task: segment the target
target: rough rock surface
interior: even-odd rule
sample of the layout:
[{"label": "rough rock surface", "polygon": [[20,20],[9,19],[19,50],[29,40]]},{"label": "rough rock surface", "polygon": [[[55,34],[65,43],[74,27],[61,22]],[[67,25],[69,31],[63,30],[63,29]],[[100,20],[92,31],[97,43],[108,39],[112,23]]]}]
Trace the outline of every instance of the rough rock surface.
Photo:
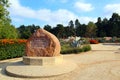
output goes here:
[{"label": "rough rock surface", "polygon": [[52,34],[47,31],[43,29],[39,29],[34,33],[33,34],[28,40],[26,44],[26,49],[25,56],[36,57],[49,57],[56,56],[60,55],[60,52],[61,48],[59,40]]}]

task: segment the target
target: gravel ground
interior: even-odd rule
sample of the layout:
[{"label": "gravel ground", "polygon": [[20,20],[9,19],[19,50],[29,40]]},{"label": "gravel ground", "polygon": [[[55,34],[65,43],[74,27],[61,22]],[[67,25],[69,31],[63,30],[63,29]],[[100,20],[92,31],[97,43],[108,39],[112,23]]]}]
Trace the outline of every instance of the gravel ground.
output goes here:
[{"label": "gravel ground", "polygon": [[22,60],[22,58],[9,59],[9,60],[0,61],[0,80],[9,80],[7,79],[12,80],[120,80],[120,45],[118,44],[93,44],[95,45],[91,45],[92,49],[93,50],[88,52],[77,54],[64,55],[64,60],[70,60],[78,65],[78,67],[73,71],[69,73],[57,76],[44,78],[21,78],[11,77],[6,75],[4,70],[7,65],[14,64],[14,63]]}]

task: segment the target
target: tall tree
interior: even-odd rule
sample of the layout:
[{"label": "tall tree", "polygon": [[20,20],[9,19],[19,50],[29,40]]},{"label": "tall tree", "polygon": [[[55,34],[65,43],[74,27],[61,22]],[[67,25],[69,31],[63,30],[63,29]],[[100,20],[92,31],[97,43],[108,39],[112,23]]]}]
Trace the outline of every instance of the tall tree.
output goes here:
[{"label": "tall tree", "polygon": [[71,19],[69,23],[68,24],[68,25],[70,29],[69,30],[71,34],[72,37],[74,35],[75,37],[76,34],[74,26],[74,23]]},{"label": "tall tree", "polygon": [[6,38],[17,38],[17,32],[14,26],[12,25],[11,24],[11,20],[9,16],[9,13],[7,9],[9,6],[9,1],[7,0],[0,0],[0,37],[1,39]]},{"label": "tall tree", "polygon": [[75,22],[75,27],[76,29],[81,25],[78,19],[76,19]]},{"label": "tall tree", "polygon": [[82,27],[78,19],[76,19],[75,22],[75,28],[76,36],[82,36],[82,33],[81,35],[82,31]]},{"label": "tall tree", "polygon": [[7,26],[2,27],[1,30],[0,35],[1,39],[6,39],[4,38],[11,39],[18,38],[18,33],[16,29],[13,25],[9,26],[5,25]]},{"label": "tall tree", "polygon": [[72,35],[73,34],[69,31],[71,31],[69,26],[65,26],[67,27],[64,27],[64,35],[65,33],[64,37],[66,38]]},{"label": "tall tree", "polygon": [[40,28],[40,26],[35,26],[34,24],[32,25],[27,25],[29,26],[22,25],[19,27],[17,29],[19,33],[19,37],[24,39],[28,39],[35,31],[36,30]]},{"label": "tall tree", "polygon": [[9,4],[8,0],[0,0],[0,24],[2,25],[6,24],[10,24],[11,20],[9,16],[9,13],[7,9],[8,8],[10,4]]},{"label": "tall tree", "polygon": [[58,29],[56,29],[58,33],[57,36],[59,38],[63,38],[64,36],[64,32],[63,34],[64,30],[64,26],[61,24],[57,24],[56,28]]},{"label": "tall tree", "polygon": [[104,26],[102,28],[103,32],[100,37],[103,37],[108,36],[108,30],[109,28],[108,23],[108,19],[106,18],[104,18],[102,22],[102,26]]},{"label": "tall tree", "polygon": [[74,29],[74,24],[72,20],[71,19],[68,25],[71,29]]},{"label": "tall tree", "polygon": [[115,13],[113,13],[111,18],[109,20],[108,24],[109,28],[107,28],[109,36],[114,37],[114,36],[118,36],[119,37],[120,26],[119,28],[120,25],[120,18],[119,14]]},{"label": "tall tree", "polygon": [[46,25],[45,24],[44,29],[50,32],[52,28],[51,27],[50,25]]},{"label": "tall tree", "polygon": [[96,36],[97,27],[96,26],[93,22],[89,22],[86,29],[86,35],[87,37],[91,37],[91,38]]},{"label": "tall tree", "polygon": [[97,37],[105,37],[106,36],[105,27],[104,27],[102,22],[101,17],[98,17],[98,19],[96,23],[97,29]]},{"label": "tall tree", "polygon": [[82,24],[81,27],[81,36],[80,34],[81,37],[85,37],[87,25],[86,24]]}]

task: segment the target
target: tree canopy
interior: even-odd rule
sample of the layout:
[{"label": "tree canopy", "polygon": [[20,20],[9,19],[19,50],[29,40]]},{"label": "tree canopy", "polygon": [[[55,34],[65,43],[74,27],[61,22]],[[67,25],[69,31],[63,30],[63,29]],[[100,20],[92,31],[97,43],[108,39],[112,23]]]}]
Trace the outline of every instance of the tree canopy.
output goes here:
[{"label": "tree canopy", "polygon": [[[65,26],[62,24],[57,24],[56,26],[46,25],[45,24],[44,29],[52,33],[58,37],[59,38],[66,38],[70,36],[74,36],[89,37],[103,37],[107,36],[114,37],[120,37],[120,15],[117,13],[113,13],[110,19],[104,18],[102,21],[101,17],[98,17],[98,19],[96,23],[90,21],[88,24],[81,24],[79,20],[79,19],[74,20],[76,21],[71,20],[69,21],[67,26]],[[15,26],[11,24],[11,20],[9,15],[9,11],[7,9],[10,5],[9,0],[0,0],[0,39],[9,38],[22,38],[26,39],[30,37],[30,36],[35,30],[40,28],[40,26],[36,26],[34,25],[35,24],[26,26],[24,25],[19,26],[21,27],[15,28]]]},{"label": "tree canopy", "polygon": [[96,35],[97,27],[96,26],[93,22],[89,22],[86,28],[86,36],[89,37],[95,37]]},{"label": "tree canopy", "polygon": [[[81,24],[79,20],[77,19],[74,21],[70,20],[68,23],[68,26],[65,26],[61,24],[62,26],[62,32],[59,32],[58,28],[57,28],[58,26],[52,28],[51,26],[48,31],[52,32],[53,34],[58,35],[59,33],[59,37],[62,38],[71,36],[75,36],[88,37],[103,37],[110,36],[108,37],[113,37],[117,36],[115,37],[120,37],[120,15],[117,13],[113,13],[110,19],[105,18],[104,17],[102,21],[101,17],[98,17],[98,19],[96,23],[90,21],[88,24]],[[50,29],[51,27],[51,31]],[[61,35],[63,36],[60,36]]]},{"label": "tree canopy", "polygon": [[35,26],[34,24],[32,25],[27,25],[29,26],[21,25],[21,26],[17,28],[19,34],[19,38],[26,39],[28,39],[35,31],[36,30],[40,28],[40,26]]},{"label": "tree canopy", "polygon": [[[120,17],[117,13],[113,13],[113,14],[110,19],[105,18],[104,17],[102,21],[101,17],[98,17],[98,19],[96,23],[90,21],[88,24],[81,24],[79,20],[80,19],[77,19],[74,21],[71,20],[69,21],[67,26],[65,26],[62,24],[57,24],[56,26],[46,25],[45,24],[44,29],[52,33],[58,37],[59,38],[66,38],[72,36],[88,37],[107,37],[105,36],[114,37],[120,37]],[[35,30],[39,28],[40,28],[40,27],[33,25],[26,26],[22,25],[18,28],[17,29],[18,31],[20,35],[19,34],[20,38],[25,38],[27,39],[34,31]]]},{"label": "tree canopy", "polygon": [[0,39],[9,38],[17,38],[18,36],[17,37],[17,32],[16,28],[12,25],[11,24],[11,20],[9,16],[9,11],[7,9],[9,6],[10,5],[8,0],[0,0]]}]

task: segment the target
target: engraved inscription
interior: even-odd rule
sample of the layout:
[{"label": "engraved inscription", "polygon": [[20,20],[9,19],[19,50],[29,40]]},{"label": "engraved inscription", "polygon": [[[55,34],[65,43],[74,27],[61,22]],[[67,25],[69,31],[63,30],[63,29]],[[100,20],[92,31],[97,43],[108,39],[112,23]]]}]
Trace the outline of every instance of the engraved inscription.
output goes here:
[{"label": "engraved inscription", "polygon": [[44,37],[41,37],[33,39],[30,43],[32,48],[33,47],[34,49],[34,47],[39,48],[47,48],[45,47],[49,46],[49,39],[47,39]]}]

